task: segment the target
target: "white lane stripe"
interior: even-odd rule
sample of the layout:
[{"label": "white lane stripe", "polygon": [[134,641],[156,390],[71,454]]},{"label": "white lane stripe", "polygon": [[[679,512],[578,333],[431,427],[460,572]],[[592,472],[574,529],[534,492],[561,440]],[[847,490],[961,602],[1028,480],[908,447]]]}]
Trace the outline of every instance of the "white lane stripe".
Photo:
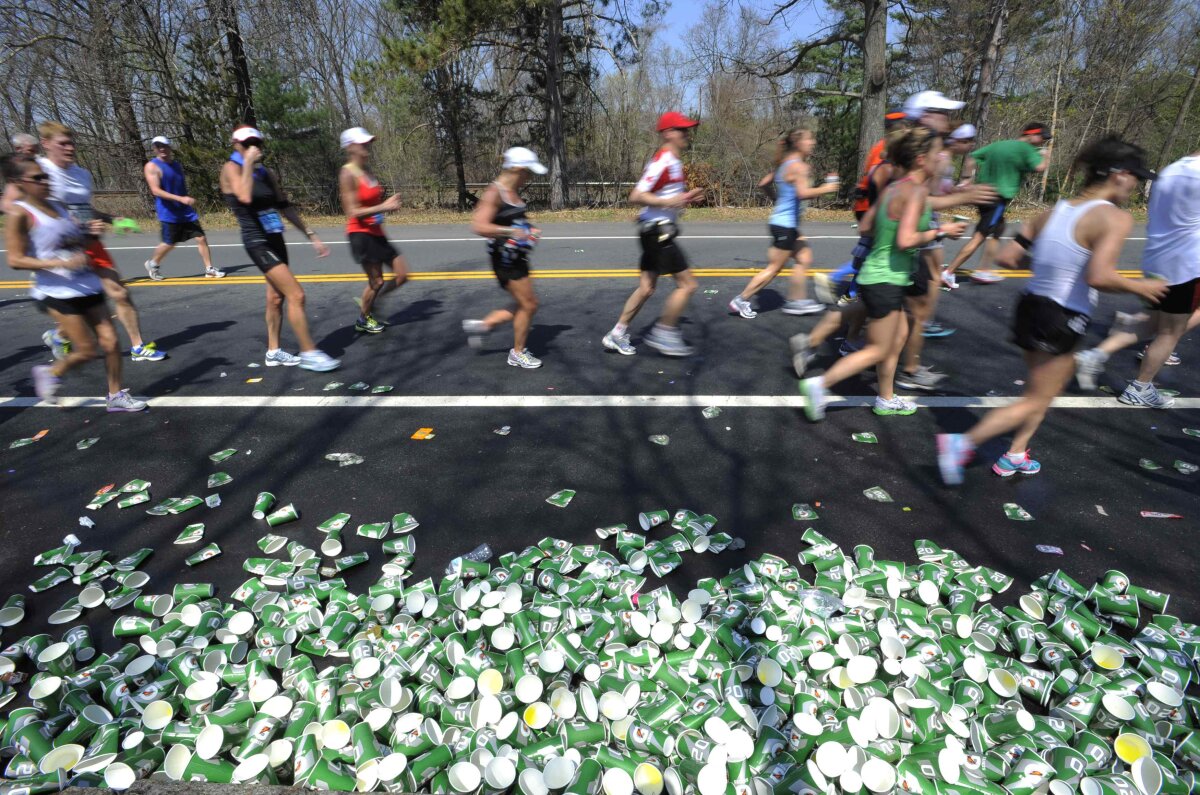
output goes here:
[{"label": "white lane stripe", "polygon": [[[400,244],[416,243],[485,242],[481,237],[463,237],[461,238],[435,238],[389,239],[389,242]],[[767,235],[691,235],[686,233],[681,237],[684,241],[691,240],[765,240]],[[541,237],[540,241],[624,240],[633,241],[637,239],[631,234],[611,236],[581,236]],[[859,240],[859,235],[804,235],[807,240]],[[154,250],[158,244],[144,246],[106,246],[107,251],[129,251]],[[209,243],[209,248],[242,248],[242,243]],[[289,246],[307,246],[311,244],[307,241],[292,240],[285,243]],[[326,240],[325,245],[347,245],[347,240]],[[196,248],[194,243],[181,244],[176,248]],[[1127,241],[1146,241],[1145,237],[1129,237]],[[6,249],[0,249],[0,253],[6,253]]]},{"label": "white lane stripe", "polygon": [[[694,408],[713,406],[732,408],[803,408],[804,400],[802,396],[764,395],[560,395],[512,396],[490,395],[412,396],[379,395],[343,396],[167,396],[146,398],[153,407],[173,408],[447,408]],[[995,408],[1011,404],[1017,397],[985,396],[931,396],[911,398],[920,406],[930,408]],[[1071,409],[1131,409],[1112,397],[1072,397],[1056,397],[1052,407]],[[0,398],[0,409],[54,408],[31,397]],[[866,407],[874,404],[875,396],[830,396],[830,406]],[[99,407],[104,405],[100,398],[64,397],[60,401],[63,407]],[[1182,409],[1200,408],[1200,398],[1176,397],[1174,407]]]}]

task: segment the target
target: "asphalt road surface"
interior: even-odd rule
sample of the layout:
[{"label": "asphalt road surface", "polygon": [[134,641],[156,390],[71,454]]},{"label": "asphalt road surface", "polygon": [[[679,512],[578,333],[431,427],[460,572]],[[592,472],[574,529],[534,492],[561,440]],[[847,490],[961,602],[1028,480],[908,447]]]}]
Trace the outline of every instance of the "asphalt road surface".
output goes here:
[{"label": "asphalt road surface", "polygon": [[[0,593],[21,591],[41,573],[29,561],[69,532],[118,556],[148,545],[152,593],[182,581],[214,581],[224,594],[248,577],[239,566],[268,528],[249,516],[256,492],[268,490],[299,507],[301,519],[277,530],[316,549],[318,523],[341,510],[352,514],[351,526],[409,511],[418,519],[416,578],[439,573],[449,559],[487,541],[498,553],[551,536],[591,544],[596,526],[635,522],[639,510],[688,508],[719,517],[718,529],[746,539],[745,550],[689,557],[668,582],[679,589],[769,551],[794,560],[808,523],[845,547],[870,543],[881,558],[916,560],[912,540],[925,537],[1018,578],[1014,593],[1040,574],[1062,567],[1084,584],[1111,567],[1126,571],[1136,583],[1175,594],[1172,611],[1193,620],[1200,616],[1197,521],[1200,516],[1200,476],[1177,473],[1174,460],[1200,463],[1200,440],[1181,433],[1200,426],[1200,348],[1193,333],[1179,346],[1184,365],[1164,369],[1159,385],[1181,391],[1180,408],[1160,412],[1122,407],[1110,393],[1070,391],[1033,441],[1043,474],[1003,481],[989,472],[1006,439],[987,445],[960,489],[941,486],[934,459],[934,433],[967,428],[985,409],[1019,393],[1025,375],[1017,349],[1007,341],[1010,315],[1025,278],[943,294],[938,317],[959,332],[927,344],[926,359],[952,376],[915,416],[879,418],[866,407],[874,396],[873,376],[844,382],[824,424],[806,423],[787,354],[786,338],[816,321],[781,314],[784,281],[761,293],[757,320],[733,318],[725,306],[766,258],[767,237],[759,224],[685,224],[682,243],[702,281],[683,328],[699,355],[669,360],[642,346],[633,358],[604,352],[599,343],[635,283],[637,248],[630,224],[549,225],[533,259],[541,305],[528,346],[546,365],[531,372],[505,366],[508,331],[495,333],[481,353],[467,348],[459,322],[507,303],[486,266],[482,243],[461,226],[400,227],[393,231],[415,277],[377,313],[393,325],[382,335],[362,336],[352,330],[362,279],[338,230],[324,232],[333,254],[319,261],[295,234],[290,256],[307,289],[310,322],[322,347],[345,362],[334,374],[264,367],[263,284],[231,231],[211,234],[216,263],[231,273],[221,281],[203,280],[195,249],[183,245],[164,263],[165,282],[149,283],[141,265],[156,241],[150,234],[110,238],[110,246],[141,310],[144,333],[171,356],[162,363],[126,363],[126,384],[153,407],[142,415],[106,415],[94,400],[105,388],[99,363],[67,376],[67,408],[35,406],[28,368],[50,358],[39,339],[48,322],[26,295],[24,276],[8,270],[0,279],[0,478]],[[97,488],[138,478],[152,481],[152,498],[207,494],[206,477],[219,470],[234,478],[218,491],[223,505],[165,517],[147,516],[140,508],[83,510]],[[846,259],[857,235],[847,224],[808,227],[818,269]],[[197,548],[170,543],[184,526],[201,520],[224,554],[190,571],[182,560]],[[6,632],[2,645],[35,629],[78,589],[68,585],[31,598],[27,622]],[[372,562],[346,574],[362,590],[378,575],[378,543],[346,534],[346,552],[370,551]],[[1114,357],[1103,383],[1118,393],[1137,366],[1132,350]],[[1089,337],[1101,338],[1115,309],[1134,309],[1129,298],[1104,296]],[[632,328],[636,345],[660,308],[666,282]],[[814,523],[792,521],[790,506],[821,503]],[[568,508],[549,506],[544,498],[563,487],[578,491]],[[341,468],[323,457],[334,452],[356,452],[364,463]],[[1135,268],[1142,241],[1130,240],[1121,266]],[[1010,521],[1002,506],[1020,504],[1035,520]],[[873,503],[861,492],[882,486],[895,502]],[[394,388],[380,396],[348,389],[357,382]],[[240,453],[217,466],[206,456],[230,446]],[[44,439],[15,450],[8,443],[46,429]],[[1183,520],[1141,518],[1142,509],[1179,514]],[[877,434],[875,446],[850,440],[860,430]],[[1037,543],[1062,547],[1062,557],[1037,552]],[[434,429],[427,441],[409,438],[420,428]],[[1163,465],[1153,472],[1138,465],[1144,457]],[[75,443],[93,436],[100,441],[80,452]],[[701,413],[709,404],[724,409],[715,419]],[[648,441],[656,433],[670,436],[666,447]]]}]

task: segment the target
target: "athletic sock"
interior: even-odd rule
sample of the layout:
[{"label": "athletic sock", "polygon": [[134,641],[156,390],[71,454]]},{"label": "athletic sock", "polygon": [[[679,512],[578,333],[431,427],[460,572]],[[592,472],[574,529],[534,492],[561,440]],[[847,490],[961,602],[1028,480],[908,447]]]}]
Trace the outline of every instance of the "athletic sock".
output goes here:
[{"label": "athletic sock", "polygon": [[1106,363],[1110,357],[1109,353],[1099,348],[1093,348],[1092,350],[1098,359],[1101,364]]},{"label": "athletic sock", "polygon": [[274,349],[268,349],[267,351],[267,355],[278,354],[281,350],[281,348],[276,348]]},{"label": "athletic sock", "polygon": [[611,333],[614,337],[618,337],[623,336],[626,332],[628,328],[627,324],[618,323],[614,325]]},{"label": "athletic sock", "polygon": [[1015,464],[1020,463],[1024,461],[1026,457],[1026,453],[1024,451],[1018,454],[1010,452],[1006,453],[1006,455],[1010,462]]},{"label": "athletic sock", "polygon": [[1134,387],[1140,390],[1145,390],[1151,386],[1151,382],[1144,382],[1135,380],[1131,383]]}]

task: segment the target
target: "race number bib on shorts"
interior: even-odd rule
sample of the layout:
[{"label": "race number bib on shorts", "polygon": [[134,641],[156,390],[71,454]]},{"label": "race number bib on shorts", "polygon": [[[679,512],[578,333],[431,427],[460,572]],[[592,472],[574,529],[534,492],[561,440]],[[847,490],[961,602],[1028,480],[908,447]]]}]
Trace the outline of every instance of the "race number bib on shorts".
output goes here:
[{"label": "race number bib on shorts", "polygon": [[284,228],[282,219],[279,213],[275,210],[267,210],[258,212],[258,219],[265,233],[272,234],[280,234],[284,232]]}]

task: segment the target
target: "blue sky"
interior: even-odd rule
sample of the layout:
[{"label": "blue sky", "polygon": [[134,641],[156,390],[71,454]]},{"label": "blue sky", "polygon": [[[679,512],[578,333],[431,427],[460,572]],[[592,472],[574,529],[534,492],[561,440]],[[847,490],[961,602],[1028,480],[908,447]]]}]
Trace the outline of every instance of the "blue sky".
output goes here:
[{"label": "blue sky", "polygon": [[[665,15],[663,35],[674,46],[682,46],[682,38],[687,29],[696,22],[708,0],[671,0],[670,5]],[[798,4],[786,13],[786,22],[775,23],[780,27],[787,26],[787,31],[779,31],[782,38],[797,38],[807,36],[824,27],[821,18],[825,6],[820,0],[811,0],[810,2]],[[765,16],[775,8],[776,4],[773,0],[716,0],[720,2],[727,2],[732,8],[739,5],[754,7]]]}]

